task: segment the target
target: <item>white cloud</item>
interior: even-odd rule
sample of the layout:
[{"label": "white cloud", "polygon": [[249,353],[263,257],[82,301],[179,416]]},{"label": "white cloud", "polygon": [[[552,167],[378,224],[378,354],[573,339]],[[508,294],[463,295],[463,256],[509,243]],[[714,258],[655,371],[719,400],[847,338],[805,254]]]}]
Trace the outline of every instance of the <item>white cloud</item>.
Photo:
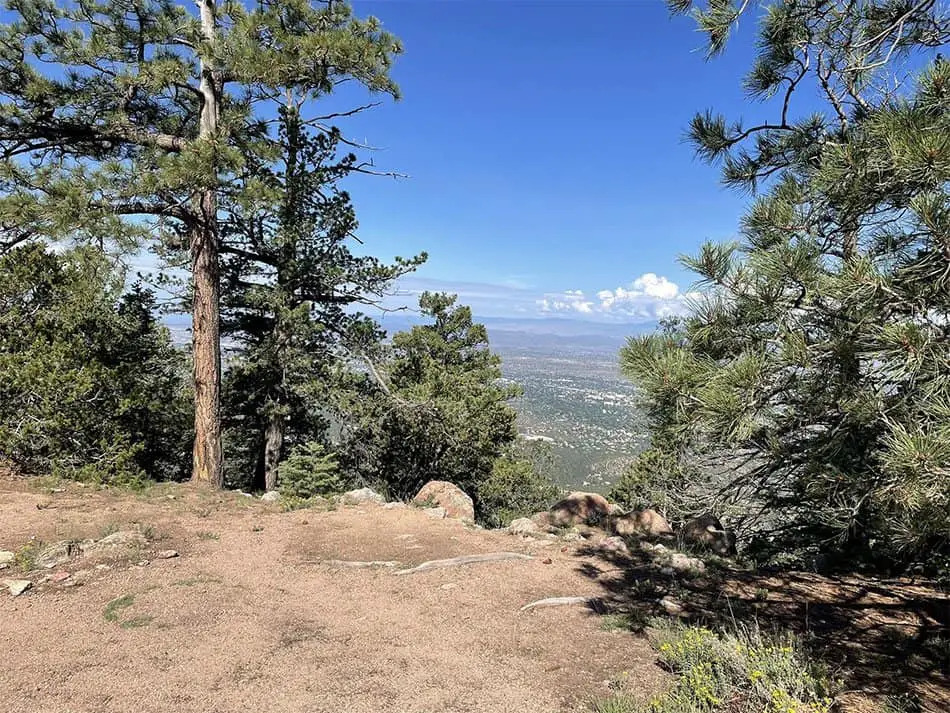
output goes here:
[{"label": "white cloud", "polygon": [[537,300],[537,304],[541,312],[545,314],[558,313],[570,313],[574,312],[587,315],[593,314],[595,304],[586,298],[584,292],[580,290],[569,290],[562,293],[546,293],[542,299]]},{"label": "white cloud", "polygon": [[562,293],[547,294],[536,303],[542,313],[580,314],[607,318],[643,321],[659,319],[684,312],[688,298],[692,297],[692,293],[682,293],[677,285],[665,277],[650,273],[645,273],[631,282],[628,286],[602,290],[596,293],[596,300],[588,298],[580,290],[569,290]]},{"label": "white cloud", "polygon": [[695,294],[682,292],[676,284],[665,277],[652,273],[645,273],[624,286],[592,292],[574,289],[557,292],[540,292],[511,284],[494,284],[475,282],[449,281],[412,275],[400,280],[397,289],[383,301],[388,309],[407,308],[409,312],[416,312],[418,296],[424,290],[448,292],[458,294],[460,303],[470,305],[478,317],[567,317],[579,320],[604,323],[635,323],[650,322],[684,312],[689,298]]}]

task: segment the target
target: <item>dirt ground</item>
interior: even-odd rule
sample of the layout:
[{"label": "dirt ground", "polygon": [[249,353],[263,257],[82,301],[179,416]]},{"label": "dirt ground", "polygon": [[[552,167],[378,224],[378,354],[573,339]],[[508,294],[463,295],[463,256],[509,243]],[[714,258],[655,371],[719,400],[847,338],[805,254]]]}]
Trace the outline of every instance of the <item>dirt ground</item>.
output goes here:
[{"label": "dirt ground", "polygon": [[[216,493],[181,485],[157,486],[140,495],[69,486],[43,490],[35,483],[0,476],[0,550],[20,551],[31,542],[96,539],[115,531],[139,530],[149,543],[117,560],[93,563],[81,556],[28,577],[35,585],[19,598],[0,590],[0,698],[7,709],[32,713],[204,711],[399,713],[425,712],[560,713],[590,710],[590,702],[607,697],[621,679],[629,696],[649,698],[669,681],[643,633],[604,630],[601,613],[622,612],[641,622],[664,612],[657,604],[664,595],[679,601],[685,620],[798,629],[845,682],[847,711],[879,711],[882,695],[904,691],[920,697],[923,711],[950,711],[950,596],[925,583],[853,577],[833,579],[805,573],[774,575],[711,567],[697,579],[662,574],[642,551],[609,552],[585,542],[530,540],[431,518],[419,509],[388,509],[374,504],[323,511],[288,512],[236,493]],[[501,552],[529,555],[533,558],[487,562],[401,575],[400,570],[436,559]],[[590,597],[594,604],[520,610],[527,603],[558,595]],[[0,580],[21,576],[12,568],[0,572]],[[159,559],[162,550],[176,550],[178,557]],[[372,568],[346,566],[355,562],[377,562]]]},{"label": "dirt ground", "polygon": [[[435,521],[417,509],[389,510],[373,504],[324,512],[305,510],[289,513],[237,494],[214,495],[184,486],[158,487],[144,496],[118,495],[75,488],[49,495],[12,481],[0,482],[0,549],[16,551],[32,538],[46,542],[98,538],[107,532],[137,527],[151,536],[148,548],[127,561],[79,574],[90,579],[81,586],[68,586],[71,581],[39,583],[17,599],[0,592],[0,689],[6,710],[51,713],[82,711],[329,712],[538,712],[582,709],[587,702],[610,694],[609,683],[626,670],[634,691],[646,696],[661,688],[664,677],[647,642],[632,633],[602,631],[596,613],[580,606],[518,611],[527,603],[550,596],[599,594],[599,585],[577,572],[575,552],[558,544],[541,546],[504,534],[474,530],[452,520]],[[394,567],[350,568],[331,561],[395,560],[406,566],[453,556],[504,551],[538,555],[534,559],[483,563],[400,576]],[[90,566],[77,559],[48,572],[73,571]],[[157,551],[177,549],[179,557],[157,560]]]}]

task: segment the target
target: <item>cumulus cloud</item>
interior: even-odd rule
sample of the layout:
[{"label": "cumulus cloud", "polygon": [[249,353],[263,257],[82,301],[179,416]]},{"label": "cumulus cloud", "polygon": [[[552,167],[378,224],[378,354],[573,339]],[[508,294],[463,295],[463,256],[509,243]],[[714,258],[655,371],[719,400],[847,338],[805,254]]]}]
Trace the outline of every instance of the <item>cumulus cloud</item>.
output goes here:
[{"label": "cumulus cloud", "polygon": [[562,293],[549,293],[536,302],[541,312],[546,314],[555,313],[569,313],[592,314],[595,306],[593,302],[587,299],[583,291],[577,290],[569,290]]},{"label": "cumulus cloud", "polygon": [[683,312],[690,294],[681,292],[677,284],[664,277],[651,273],[645,273],[626,286],[598,291],[595,298],[588,298],[581,290],[571,290],[561,293],[547,294],[536,303],[543,314],[576,314],[637,321],[655,320]]}]

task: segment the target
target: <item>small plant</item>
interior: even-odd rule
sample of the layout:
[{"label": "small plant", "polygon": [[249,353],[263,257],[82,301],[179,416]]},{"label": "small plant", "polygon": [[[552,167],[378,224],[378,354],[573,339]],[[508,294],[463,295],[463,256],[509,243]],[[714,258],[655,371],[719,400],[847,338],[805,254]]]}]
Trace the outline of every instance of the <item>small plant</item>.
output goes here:
[{"label": "small plant", "polygon": [[134,602],[134,595],[127,594],[110,601],[103,610],[103,617],[106,621],[115,622],[119,620],[119,613],[123,610],[131,606]]},{"label": "small plant", "polygon": [[29,542],[21,546],[15,553],[13,563],[16,568],[23,572],[29,572],[34,569],[35,561],[44,547],[44,543],[40,540],[32,539]]},{"label": "small plant", "polygon": [[659,660],[676,678],[670,689],[645,705],[633,702],[620,693],[595,707],[596,713],[831,713],[834,705],[833,685],[822,668],[806,658],[796,638],[789,634],[767,637],[757,629],[742,629],[728,633],[719,633],[707,628],[664,622],[651,632],[651,640],[659,654]]},{"label": "small plant", "polygon": [[216,533],[208,531],[202,531],[197,533],[197,535],[200,540],[211,541],[216,541],[220,539],[220,536]]},{"label": "small plant", "polygon": [[410,502],[410,506],[419,509],[425,509],[437,507],[438,503],[432,495],[428,495],[422,499],[415,499]]},{"label": "small plant", "polygon": [[200,575],[195,577],[179,580],[172,583],[173,586],[190,587],[202,584],[220,583],[222,581],[217,578]]},{"label": "small plant", "polygon": [[100,533],[100,539],[101,539],[117,532],[121,529],[116,522],[110,522],[101,528]]},{"label": "small plant", "polygon": [[507,526],[512,520],[521,517],[529,517],[537,512],[547,510],[560,494],[559,488],[528,459],[504,456],[496,460],[488,477],[478,485],[477,500],[480,521],[485,525],[494,528]]},{"label": "small plant", "polygon": [[335,454],[327,453],[323,445],[311,442],[300,447],[294,448],[289,457],[279,465],[279,489],[282,496],[287,499],[297,499],[304,500],[318,496],[324,496],[340,493],[346,491],[346,482],[341,476]]},{"label": "small plant", "polygon": [[125,620],[120,623],[120,628],[127,629],[139,628],[147,626],[154,620],[154,617],[150,615],[138,615]]},{"label": "small plant", "polygon": [[616,631],[639,632],[645,628],[645,623],[644,618],[636,613],[611,613],[601,617],[600,629],[610,632]]}]

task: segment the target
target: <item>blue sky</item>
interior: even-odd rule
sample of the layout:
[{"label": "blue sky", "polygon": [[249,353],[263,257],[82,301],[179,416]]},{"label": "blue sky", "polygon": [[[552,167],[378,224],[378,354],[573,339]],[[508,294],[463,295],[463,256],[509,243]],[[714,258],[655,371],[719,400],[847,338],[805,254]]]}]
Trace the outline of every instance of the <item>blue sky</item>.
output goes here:
[{"label": "blue sky", "polygon": [[682,137],[693,112],[712,107],[732,117],[760,115],[764,108],[750,105],[742,94],[741,78],[751,59],[752,19],[746,20],[725,56],[705,62],[701,37],[688,17],[671,18],[662,0],[506,0],[398,0],[357,2],[356,13],[375,15],[406,47],[393,72],[404,98],[340,123],[346,135],[383,148],[373,156],[377,166],[409,174],[405,179],[354,177],[348,185],[357,209],[366,249],[382,257],[429,252],[429,264],[402,283],[404,303],[423,288],[454,290],[482,316],[566,316],[589,320],[649,321],[680,306],[693,278],[676,263],[677,254],[694,251],[703,240],[732,238],[746,198],[719,187],[717,170],[698,161]]}]

